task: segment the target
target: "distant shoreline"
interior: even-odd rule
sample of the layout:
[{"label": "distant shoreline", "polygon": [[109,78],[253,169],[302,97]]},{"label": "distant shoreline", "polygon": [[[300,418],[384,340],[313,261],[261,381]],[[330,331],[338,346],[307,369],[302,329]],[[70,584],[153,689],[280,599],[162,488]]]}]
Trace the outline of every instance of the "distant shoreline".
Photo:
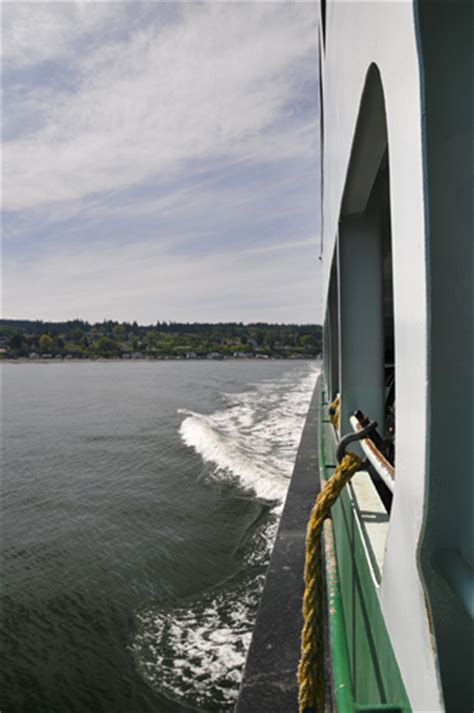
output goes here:
[{"label": "distant shoreline", "polygon": [[170,323],[158,322],[154,325],[142,326],[135,323],[119,323],[110,320],[94,324],[77,320],[61,323],[50,323],[22,320],[0,320],[0,359],[12,361],[82,361],[205,360],[262,359],[301,359],[317,357],[322,351],[322,329],[320,325],[281,325],[261,323],[246,325],[235,323],[214,324],[198,323]]}]

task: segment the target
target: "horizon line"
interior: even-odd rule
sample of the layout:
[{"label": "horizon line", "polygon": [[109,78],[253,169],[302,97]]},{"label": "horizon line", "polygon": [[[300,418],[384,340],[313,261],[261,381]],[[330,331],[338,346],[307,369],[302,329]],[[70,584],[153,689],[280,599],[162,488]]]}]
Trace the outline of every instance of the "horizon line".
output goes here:
[{"label": "horizon line", "polygon": [[102,321],[92,321],[78,317],[70,318],[63,320],[53,320],[37,318],[14,318],[0,317],[0,323],[10,322],[14,322],[18,323],[23,322],[35,322],[45,324],[65,324],[73,322],[81,322],[92,326],[101,325],[109,323],[136,325],[139,327],[148,327],[155,326],[159,324],[174,325],[232,325],[251,326],[263,324],[267,325],[286,326],[323,326],[317,322],[271,322],[263,320],[259,321],[243,322],[242,320],[199,321],[157,320],[151,324],[140,323],[136,320],[130,321],[104,318]]}]

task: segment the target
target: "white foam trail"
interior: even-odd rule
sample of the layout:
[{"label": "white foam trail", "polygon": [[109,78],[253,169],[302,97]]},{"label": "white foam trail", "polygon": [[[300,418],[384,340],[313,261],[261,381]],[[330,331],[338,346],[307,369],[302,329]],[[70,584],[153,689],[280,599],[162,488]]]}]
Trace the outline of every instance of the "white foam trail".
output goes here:
[{"label": "white foam trail", "polygon": [[319,369],[317,365],[304,365],[298,373],[293,370],[279,378],[251,385],[252,389],[236,394],[224,394],[228,407],[209,415],[184,410],[180,433],[184,442],[201,456],[204,462],[213,465],[211,477],[219,480],[231,478],[240,486],[273,504],[273,514],[254,533],[245,553],[246,570],[244,580],[237,585],[231,581],[216,590],[207,592],[190,602],[183,602],[172,608],[151,607],[139,616],[138,631],[132,646],[135,657],[145,679],[167,697],[200,711],[231,712],[234,707],[264,579],[264,574],[278,526],[278,514],[283,506],[304,422]]},{"label": "white foam trail", "polygon": [[305,376],[296,382],[294,372],[277,379],[257,384],[251,391],[235,394],[225,394],[228,404],[227,408],[208,415],[187,411],[182,411],[186,416],[180,427],[180,434],[185,444],[193,448],[205,461],[214,464],[214,477],[219,478],[235,477],[242,487],[253,490],[258,497],[282,503],[285,497],[304,421],[319,369],[312,365],[309,374],[305,368]]},{"label": "white foam trail", "polygon": [[224,590],[208,593],[197,601],[170,609],[144,612],[139,619],[139,634],[134,643],[134,652],[140,662],[143,674],[150,684],[156,687],[166,696],[199,710],[228,711],[232,710],[240,682],[242,670],[251,636],[250,622],[254,619],[256,602],[263,583],[261,579],[247,582],[231,592]]}]

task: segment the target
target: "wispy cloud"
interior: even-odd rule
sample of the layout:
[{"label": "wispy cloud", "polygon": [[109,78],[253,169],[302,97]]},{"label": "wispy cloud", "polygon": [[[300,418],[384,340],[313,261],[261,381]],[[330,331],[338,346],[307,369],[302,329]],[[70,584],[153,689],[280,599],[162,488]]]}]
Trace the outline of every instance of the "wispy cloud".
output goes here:
[{"label": "wispy cloud", "polygon": [[[316,11],[313,3],[262,3],[21,2],[4,4],[5,132],[4,160],[5,258],[16,278],[7,282],[4,305],[9,314],[25,314],[28,294],[32,306],[42,303],[47,317],[69,309],[78,314],[91,308],[90,294],[96,296],[92,274],[98,269],[107,296],[100,303],[115,309],[127,292],[122,308],[138,310],[134,318],[148,310],[142,279],[133,270],[150,276],[146,284],[158,294],[166,272],[181,289],[166,288],[171,311],[192,292],[190,285],[196,278],[195,264],[186,263],[199,257],[200,272],[210,283],[212,269],[228,275],[227,284],[240,283],[246,295],[276,295],[272,281],[283,283],[285,260],[276,261],[283,273],[266,267],[257,278],[248,249],[276,250],[293,239],[295,254],[286,264],[295,264],[307,248],[299,245],[297,235],[318,233],[318,159]],[[239,318],[237,292],[224,290],[229,303],[225,308]],[[203,318],[212,318],[212,297],[202,299]],[[114,281],[108,271],[126,277],[125,283]],[[69,276],[61,288],[63,271]]]},{"label": "wispy cloud", "polygon": [[[264,159],[274,161],[314,151],[316,138],[315,117],[292,120],[292,104],[301,89],[297,78],[311,60],[316,61],[314,46],[314,22],[297,6],[193,4],[181,6],[181,20],[168,23],[158,15],[154,22],[121,39],[113,39],[101,46],[97,41],[83,57],[69,53],[93,27],[100,36],[107,15],[118,22],[116,5],[73,3],[74,10],[35,6],[31,17],[21,9],[21,20],[6,37],[6,56],[22,66],[26,62],[52,60],[54,51],[74,64],[72,93],[67,83],[53,94],[41,87],[26,94],[27,110],[48,100],[49,106],[42,127],[6,142],[4,163],[7,180],[4,193],[7,210],[18,210],[80,199],[104,191],[116,190],[171,173],[186,171],[187,162],[225,156],[253,161]],[[39,20],[39,32],[33,33],[33,24]],[[294,124],[290,133],[287,122]]]},{"label": "wispy cloud", "polygon": [[[316,239],[312,236],[276,245],[260,246],[193,256],[192,261],[169,251],[170,245],[156,241],[141,242],[137,245],[113,246],[99,244],[95,246],[93,260],[87,250],[79,248],[58,250],[32,263],[17,261],[8,273],[6,289],[14,286],[17,292],[16,317],[64,319],[76,316],[92,320],[111,318],[133,321],[139,313],[141,322],[152,323],[159,319],[191,321],[198,320],[289,321],[312,322],[320,307],[317,287],[318,267]],[[54,277],[54,292],[50,287]]]},{"label": "wispy cloud", "polygon": [[104,2],[35,2],[13,1],[3,3],[2,13],[3,25],[3,61],[7,70],[25,68],[51,60],[73,59],[77,48],[77,43],[83,38],[96,36],[98,31],[104,32],[111,22],[122,21],[124,5],[117,3],[113,10]]}]

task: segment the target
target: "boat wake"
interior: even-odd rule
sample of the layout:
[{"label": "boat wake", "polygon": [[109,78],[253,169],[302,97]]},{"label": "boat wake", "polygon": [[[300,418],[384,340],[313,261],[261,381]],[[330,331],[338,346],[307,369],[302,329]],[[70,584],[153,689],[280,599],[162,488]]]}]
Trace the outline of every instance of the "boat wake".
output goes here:
[{"label": "boat wake", "polygon": [[138,631],[132,648],[144,679],[166,697],[194,710],[224,712],[233,710],[274,538],[290,479],[304,421],[319,369],[305,365],[297,374],[293,371],[280,378],[251,385],[249,390],[236,394],[223,394],[226,407],[211,414],[184,411],[180,431],[183,442],[201,456],[204,464],[203,477],[211,483],[231,484],[265,503],[264,513],[239,555],[243,562],[236,575],[219,586],[169,607],[155,606],[141,612],[138,617]]},{"label": "boat wake", "polygon": [[253,621],[264,578],[264,572],[256,578],[247,577],[236,587],[229,582],[221,588],[201,594],[197,600],[182,603],[172,608],[145,612],[139,616],[139,635],[135,643],[135,650],[139,655],[142,673],[149,684],[166,697],[194,710],[222,712],[232,710],[235,702],[247,649],[250,642]]},{"label": "boat wake", "polygon": [[310,373],[305,370],[305,376],[295,384],[293,373],[277,380],[255,384],[252,390],[237,394],[223,394],[228,406],[212,414],[206,415],[189,411],[181,411],[186,416],[181,425],[180,432],[184,443],[194,449],[206,463],[212,464],[213,468],[208,476],[217,480],[235,480],[243,488],[254,492],[258,497],[281,505],[285,497],[304,420],[318,371],[314,366]]}]

